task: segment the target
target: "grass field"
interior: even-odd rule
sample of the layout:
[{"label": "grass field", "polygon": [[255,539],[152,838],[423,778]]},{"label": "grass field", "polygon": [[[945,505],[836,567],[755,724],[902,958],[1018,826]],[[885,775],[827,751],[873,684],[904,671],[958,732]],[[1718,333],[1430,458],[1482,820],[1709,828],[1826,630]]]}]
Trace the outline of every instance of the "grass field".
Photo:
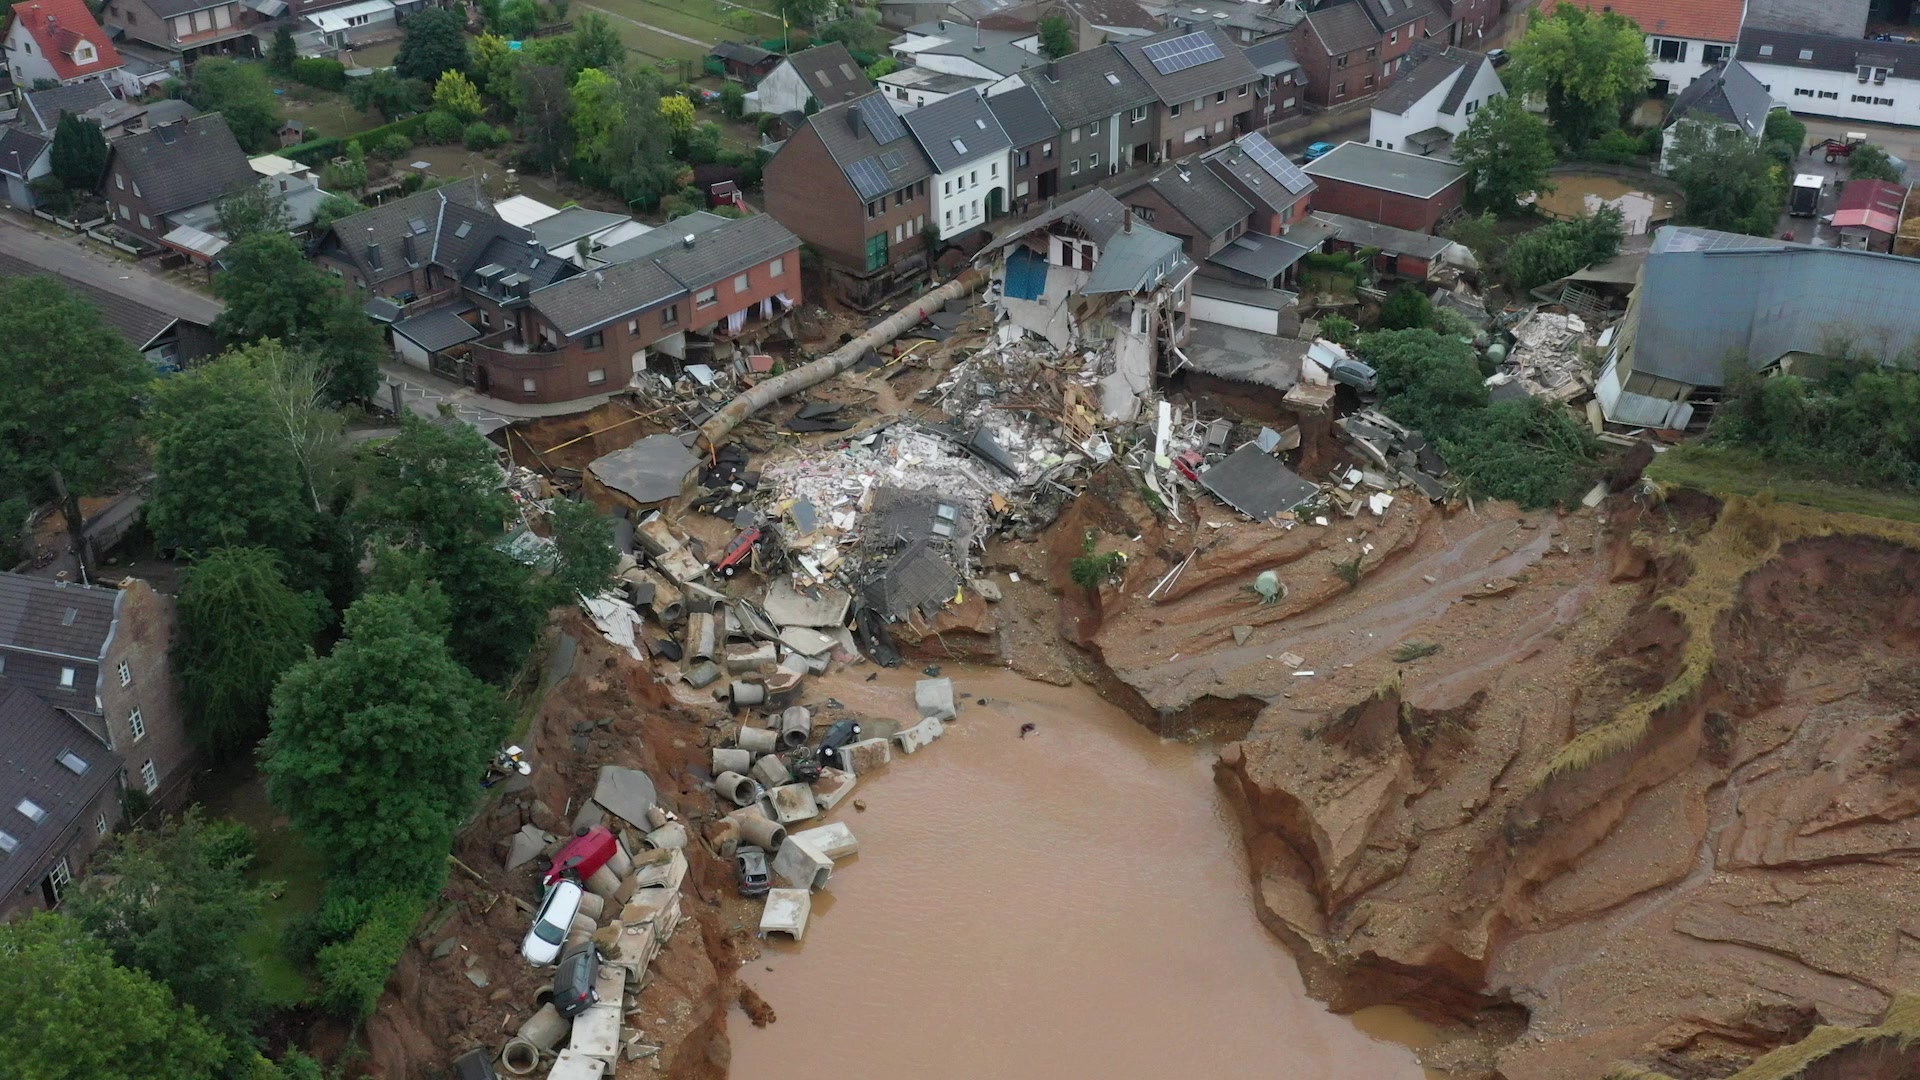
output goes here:
[{"label": "grass field", "polygon": [[280,95],[278,101],[288,119],[303,121],[309,128],[308,138],[347,136],[377,126],[382,122],[377,115],[367,114],[355,109],[344,94],[325,91],[270,75],[269,82]]},{"label": "grass field", "polygon": [[256,773],[240,777],[243,767],[230,767],[231,775],[214,778],[209,785],[216,792],[206,800],[208,814],[242,822],[252,829],[256,838],[256,857],[247,875],[253,882],[273,882],[280,888],[264,906],[262,924],[240,940],[240,946],[255,968],[271,1007],[292,1007],[312,997],[313,985],[307,973],[289,958],[281,944],[286,928],[319,908],[325,887],[322,861],[279,818],[266,796],[263,779]]},{"label": "grass field", "polygon": [[1920,495],[1892,490],[1864,488],[1830,482],[1817,475],[1762,460],[1749,452],[1689,443],[1658,455],[1644,475],[1661,483],[1692,488],[1718,496],[1771,494],[1776,501],[1806,505],[1829,511],[1849,513],[1907,522],[1920,522]]},{"label": "grass field", "polygon": [[760,10],[708,0],[597,0],[574,5],[577,11],[597,11],[611,16],[625,44],[644,59],[699,61],[713,45],[726,40],[758,41],[780,34],[779,19]]}]

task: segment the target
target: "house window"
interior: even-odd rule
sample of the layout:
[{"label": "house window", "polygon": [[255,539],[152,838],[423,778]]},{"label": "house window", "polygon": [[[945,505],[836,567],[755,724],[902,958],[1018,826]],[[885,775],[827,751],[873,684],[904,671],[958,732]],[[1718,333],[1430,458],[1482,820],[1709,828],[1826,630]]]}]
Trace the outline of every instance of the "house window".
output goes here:
[{"label": "house window", "polygon": [[1334,85],[1333,89],[1332,97],[1337,100],[1343,98],[1347,95],[1347,87],[1345,81]]},{"label": "house window", "polygon": [[1465,114],[1470,116],[1475,112],[1478,103],[1477,100],[1469,100],[1465,106]]},{"label": "house window", "polygon": [[1130,110],[1129,117],[1130,123],[1138,123],[1144,121],[1146,117],[1147,111],[1146,106],[1137,106]]},{"label": "house window", "polygon": [[867,211],[867,217],[870,219],[876,217],[879,211],[875,203],[869,202],[866,207]]},{"label": "house window", "polygon": [[146,730],[142,714],[139,708],[135,708],[129,713],[128,724],[133,736],[133,740],[137,742],[145,736]]},{"label": "house window", "polygon": [[145,788],[146,793],[150,795],[156,791],[159,786],[157,769],[152,759],[147,759],[141,769],[141,775]]},{"label": "house window", "polygon": [[119,216],[121,220],[128,220],[131,215],[131,210],[126,204],[120,204],[118,207]]},{"label": "house window", "polygon": [[1030,151],[1023,150],[1018,152],[1017,165],[1020,168],[1027,168],[1030,164]]},{"label": "house window", "polygon": [[56,757],[59,763],[75,775],[85,775],[91,767],[88,762],[69,748],[60,752]]},{"label": "house window", "polygon": [[637,335],[639,331],[639,319],[628,320],[626,331],[629,336]]},{"label": "house window", "polygon": [[677,304],[669,305],[662,311],[661,318],[662,327],[670,327],[676,325],[678,320],[677,308]]},{"label": "house window", "polygon": [[1227,96],[1225,90],[1216,93],[1215,102],[1217,104],[1225,102]]},{"label": "house window", "polygon": [[1196,111],[1204,109],[1206,104],[1204,96],[1194,99],[1191,108]]},{"label": "house window", "polygon": [[1701,60],[1704,65],[1712,66],[1730,58],[1733,52],[1733,46],[1703,44]]},{"label": "house window", "polygon": [[998,177],[998,164],[997,161],[990,163],[989,173],[990,177]]},{"label": "house window", "polygon": [[1089,169],[1097,168],[1099,164],[1100,156],[1097,152],[1088,156],[1088,165]]},{"label": "house window", "polygon": [[1792,91],[1797,96],[1813,97],[1815,91],[1805,88],[1796,88]]},{"label": "house window", "polygon": [[583,338],[583,347],[588,351],[596,351],[604,348],[604,331],[597,331]]},{"label": "house window", "polygon": [[1371,60],[1375,59],[1377,56],[1377,47],[1369,47],[1366,51],[1366,59]]},{"label": "house window", "polygon": [[1238,89],[1236,96],[1243,98],[1249,95],[1250,84],[1242,84]]},{"label": "house window", "polygon": [[491,328],[491,313],[483,309],[479,311],[479,321],[482,328]]},{"label": "house window", "polygon": [[1336,68],[1345,69],[1348,65],[1348,57],[1343,55],[1337,58],[1335,64]]},{"label": "house window", "polygon": [[123,191],[125,188],[124,174],[116,174],[115,177],[116,188]]},{"label": "house window", "polygon": [[904,206],[906,195],[906,188],[895,193],[895,208]]},{"label": "house window", "polygon": [[740,273],[734,280],[733,284],[736,294],[748,291],[750,284],[750,278],[748,273]]},{"label": "house window", "polygon": [[75,688],[77,673],[76,669],[72,667],[61,667],[60,684],[61,688],[70,690]]},{"label": "house window", "polygon": [[97,813],[95,821],[96,834],[101,835],[105,835],[108,830],[108,822],[105,813]]},{"label": "house window", "polygon": [[707,307],[717,303],[717,289],[713,288],[701,290],[696,296],[696,309]]},{"label": "house window", "polygon": [[1656,60],[1663,62],[1685,62],[1688,42],[1681,40],[1656,38],[1651,41]]},{"label": "house window", "polygon": [[1169,115],[1173,117],[1178,117],[1181,113],[1182,106],[1177,103],[1170,106]]},{"label": "house window", "polygon": [[1397,30],[1395,31],[1391,31],[1389,40],[1390,44],[1397,44]]},{"label": "house window", "polygon": [[522,391],[525,393],[534,393],[537,389],[537,384],[535,379],[531,377],[526,377],[522,379]]},{"label": "house window", "polygon": [[1081,163],[1079,159],[1075,159],[1069,163],[1069,171],[1070,175],[1078,175],[1081,170]]},{"label": "house window", "polygon": [[152,221],[148,215],[143,213],[138,216],[142,227],[148,229],[152,229]]},{"label": "house window", "polygon": [[588,371],[586,380],[588,384],[599,384],[606,382],[606,369],[602,368],[596,368]]},{"label": "house window", "polygon": [[1759,49],[1759,55],[1762,57],[1771,57],[1773,54],[1773,46],[1769,44],[1762,44]]},{"label": "house window", "polygon": [[64,856],[50,869],[48,877],[53,889],[57,901],[61,891],[71,885],[72,877],[69,862]]},{"label": "house window", "polygon": [[979,181],[977,169],[970,172],[970,184],[978,187]]},{"label": "house window", "polygon": [[1371,75],[1367,75],[1363,77],[1363,89],[1368,89],[1372,87],[1374,83],[1374,77]]},{"label": "house window", "polygon": [[1099,134],[1100,126],[1099,121],[1095,120],[1088,125],[1088,136],[1094,136]]},{"label": "house window", "polygon": [[1069,143],[1077,143],[1081,137],[1081,130],[1077,127],[1072,129],[1069,135]]},{"label": "house window", "polygon": [[1052,160],[1054,155],[1054,147],[1052,142],[1045,142],[1042,148],[1042,156],[1044,160]]},{"label": "house window", "polygon": [[769,265],[768,274],[769,277],[777,278],[783,275],[784,271],[784,257],[772,259]]},{"label": "house window", "polygon": [[1133,208],[1136,216],[1142,221],[1146,223],[1152,223],[1155,219],[1155,212],[1154,208],[1145,206],[1138,206]]},{"label": "house window", "polygon": [[951,228],[953,215],[952,210],[946,211],[944,216],[946,228]]},{"label": "house window", "polygon": [[1297,98],[1289,97],[1284,100],[1282,104],[1282,108],[1291,109],[1295,107],[1297,102]]},{"label": "house window", "polygon": [[124,661],[118,663],[117,668],[117,672],[120,686],[124,688],[130,685],[132,678],[130,666]]},{"label": "house window", "polygon": [[12,854],[18,848],[18,841],[10,834],[0,830],[0,855]]},{"label": "house window", "polygon": [[945,181],[943,184],[943,196],[949,196],[953,193],[951,189],[952,185],[951,181]]}]

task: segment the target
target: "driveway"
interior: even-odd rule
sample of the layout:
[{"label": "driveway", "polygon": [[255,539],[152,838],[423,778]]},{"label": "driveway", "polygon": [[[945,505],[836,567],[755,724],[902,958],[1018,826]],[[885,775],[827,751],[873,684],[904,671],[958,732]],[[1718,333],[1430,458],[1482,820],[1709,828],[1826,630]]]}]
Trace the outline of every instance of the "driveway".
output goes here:
[{"label": "driveway", "polygon": [[143,265],[112,256],[72,236],[55,237],[19,222],[12,214],[0,213],[0,250],[40,268],[134,300],[177,317],[209,324],[223,311],[223,305],[211,297],[179,286],[147,271]]}]

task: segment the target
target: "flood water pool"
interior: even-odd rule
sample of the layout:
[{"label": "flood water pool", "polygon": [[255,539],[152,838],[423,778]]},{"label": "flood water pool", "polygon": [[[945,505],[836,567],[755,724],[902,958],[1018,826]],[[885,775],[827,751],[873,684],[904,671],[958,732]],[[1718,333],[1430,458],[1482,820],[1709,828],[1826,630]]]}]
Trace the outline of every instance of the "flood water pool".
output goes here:
[{"label": "flood water pool", "polygon": [[1671,200],[1663,196],[1636,189],[1629,183],[1611,175],[1573,172],[1553,175],[1549,178],[1556,190],[1537,198],[1537,206],[1557,217],[1568,218],[1595,212],[1603,206],[1611,206],[1621,210],[1628,235],[1645,234],[1673,217],[1674,209]]},{"label": "flood water pool", "polygon": [[[755,1030],[737,1010],[729,1023],[734,1077],[784,1080],[1050,1078],[1162,1080],[1169,1077],[1418,1080],[1426,1075],[1406,1047],[1376,1038],[1307,997],[1290,956],[1257,920],[1238,826],[1213,781],[1211,749],[1161,741],[1084,687],[1060,688],[1026,681],[1003,670],[947,668],[966,704],[945,738],[859,783],[851,798],[830,816],[851,826],[862,852],[838,865],[828,890],[817,895],[803,944],[775,941],[739,975],[777,1011],[777,1023]],[[854,714],[911,717],[914,670],[884,672],[870,684],[862,667],[819,682],[810,704],[834,695]],[[1418,1032],[1411,1019],[1369,1011],[1367,1028],[1408,1040]]]}]

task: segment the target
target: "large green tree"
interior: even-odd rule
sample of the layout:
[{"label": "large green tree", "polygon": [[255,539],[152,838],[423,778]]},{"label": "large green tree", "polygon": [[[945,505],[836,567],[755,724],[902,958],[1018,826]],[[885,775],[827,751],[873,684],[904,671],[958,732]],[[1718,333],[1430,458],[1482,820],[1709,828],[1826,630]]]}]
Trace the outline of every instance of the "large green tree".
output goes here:
[{"label": "large green tree", "polygon": [[1611,12],[1593,14],[1574,4],[1561,4],[1549,15],[1531,13],[1526,34],[1514,45],[1509,84],[1518,92],[1541,94],[1555,130],[1577,151],[1595,137],[1617,126],[1624,108],[1646,92],[1652,75],[1643,31],[1629,19]]},{"label": "large green tree", "polygon": [[520,124],[521,133],[527,144],[526,159],[529,165],[555,176],[571,159],[574,144],[573,103],[566,67],[556,64],[536,64],[529,60],[514,67],[511,107]]},{"label": "large green tree", "polygon": [[137,436],[140,402],[151,380],[151,369],[95,307],[72,289],[47,276],[0,280],[0,517],[0,533],[12,533],[33,504],[54,497],[65,520],[71,542],[89,576],[94,568],[78,497],[109,492],[127,478],[141,457]]},{"label": "large green tree", "polygon": [[181,584],[178,603],[180,627],[171,653],[188,719],[188,732],[196,744],[212,755],[223,756],[247,749],[265,732],[272,690],[285,673],[304,659],[322,624],[322,613],[311,594],[301,595],[287,584],[280,555],[260,547],[215,548],[191,564]]},{"label": "large green tree", "polygon": [[367,77],[354,80],[349,84],[348,96],[354,107],[363,111],[378,111],[384,121],[391,122],[406,114],[420,111],[431,95],[426,81],[401,77],[392,70],[383,68],[375,71]]},{"label": "large green tree", "polygon": [[58,123],[50,153],[50,165],[54,176],[71,191],[86,192],[93,190],[103,174],[110,149],[98,123],[74,113],[63,113]]},{"label": "large green tree", "polygon": [[0,928],[0,1060],[6,1075],[38,1080],[212,1080],[229,1056],[229,1048],[197,1015],[176,1005],[168,988],[141,973],[115,964],[106,944],[88,934],[75,920],[59,914],[43,913]]},{"label": "large green tree", "polygon": [[290,347],[311,351],[322,362],[329,402],[361,401],[371,397],[379,382],[378,361],[384,350],[378,331],[361,310],[358,300],[340,287],[339,282],[306,259],[298,244],[287,235],[259,233],[232,244],[225,252],[225,268],[214,276],[214,291],[227,305],[213,326],[224,345],[241,345],[272,338]]},{"label": "large green tree", "polygon": [[621,120],[612,140],[613,151],[608,162],[609,183],[621,198],[650,209],[658,206],[659,200],[674,191],[683,167],[672,154],[674,140],[668,121],[661,115],[659,85],[656,77],[644,72],[629,72],[623,79],[624,106]]},{"label": "large green tree", "polygon": [[1516,211],[1523,196],[1551,189],[1546,177],[1556,158],[1546,124],[1511,95],[1499,95],[1485,101],[1454,143],[1454,160],[1468,171],[1468,188],[1476,205],[1501,215]]},{"label": "large green tree", "polygon": [[[259,925],[266,889],[244,881],[252,839],[235,823],[209,824],[191,810],[176,823],[124,833],[67,901],[67,913],[107,946],[116,964],[141,972],[170,989],[179,1004],[194,1009],[230,1047],[230,1073],[240,1073],[257,1052],[252,1030],[262,1011],[262,993],[254,968],[240,947],[240,939]],[[249,843],[234,844],[236,835]]]},{"label": "large green tree", "polygon": [[1521,235],[1510,242],[1501,255],[1502,269],[1509,282],[1516,290],[1525,291],[1569,275],[1589,265],[1611,259],[1617,254],[1625,236],[1622,213],[1615,207],[1603,207],[1594,213],[1570,220],[1555,222]]},{"label": "large green tree", "polygon": [[1675,137],[1666,156],[1669,178],[1680,186],[1686,198],[1681,212],[1683,223],[1717,230],[1763,236],[1774,236],[1777,219],[1785,207],[1787,174],[1763,145],[1733,130],[1716,124],[1684,122],[1676,125]]},{"label": "large green tree", "polygon": [[502,699],[450,656],[445,641],[447,608],[435,589],[416,585],[403,592],[374,592],[358,600],[344,615],[345,636],[327,656],[303,662],[287,673],[274,693],[271,730],[262,753],[270,797],[333,868],[334,881],[352,894],[371,898],[387,890],[429,890],[441,882],[456,830],[475,799],[486,762],[509,727]]},{"label": "large green tree", "polygon": [[243,63],[222,57],[206,57],[194,63],[185,90],[185,98],[200,110],[221,113],[241,146],[249,152],[260,152],[273,148],[282,117],[278,100],[267,80],[265,68],[255,63]]},{"label": "large green tree", "polygon": [[1050,59],[1059,59],[1078,51],[1071,23],[1063,14],[1056,13],[1041,20],[1038,27],[1042,52]]},{"label": "large green tree", "polygon": [[445,71],[465,72],[470,62],[463,18],[451,9],[429,7],[406,19],[403,41],[395,60],[396,71],[402,77],[434,81]]},{"label": "large green tree", "polygon": [[607,588],[613,577],[620,556],[613,544],[611,519],[599,512],[590,502],[554,499],[550,518],[558,562],[551,575],[556,602],[564,602],[576,595],[595,595]]},{"label": "large green tree", "polygon": [[1885,149],[1876,144],[1868,143],[1855,148],[1847,159],[1849,179],[1876,179],[1897,183],[1903,180],[1902,173]]},{"label": "large green tree", "polygon": [[1399,422],[1422,431],[1432,438],[1486,407],[1488,397],[1470,345],[1425,329],[1403,329],[1362,334],[1357,344],[1358,353],[1377,370],[1381,409]]}]

